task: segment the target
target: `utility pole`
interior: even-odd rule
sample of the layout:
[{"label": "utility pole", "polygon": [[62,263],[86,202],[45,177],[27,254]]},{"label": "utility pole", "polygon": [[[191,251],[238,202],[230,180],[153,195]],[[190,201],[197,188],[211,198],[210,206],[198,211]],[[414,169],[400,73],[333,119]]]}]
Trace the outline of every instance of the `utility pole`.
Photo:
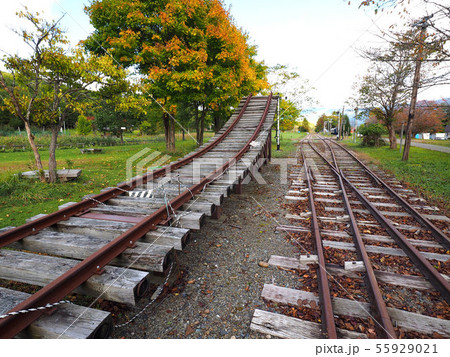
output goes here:
[{"label": "utility pole", "polygon": [[342,140],[343,140],[345,135],[344,130],[344,114],[345,108],[343,105],[341,117],[342,118],[341,121],[341,128],[340,133],[341,131]]},{"label": "utility pole", "polygon": [[338,119],[337,128],[337,141],[341,140],[340,139],[340,127],[341,115],[339,111],[337,111],[338,115],[339,115]]},{"label": "utility pole", "polygon": [[409,109],[408,119],[407,124],[405,138],[405,145],[404,147],[402,161],[407,161],[409,157],[409,153],[410,149],[412,132],[412,125],[414,120],[418,89],[420,80],[420,72],[422,60],[423,46],[425,40],[426,30],[429,25],[427,22],[433,15],[422,18],[422,20],[417,23],[412,25],[414,27],[420,27],[419,42],[418,55],[417,55],[415,72],[413,82],[412,94]]},{"label": "utility pole", "polygon": [[278,96],[277,107],[277,130],[276,135],[277,147],[277,151],[281,150],[280,149],[280,95]]},{"label": "utility pole", "polygon": [[355,107],[354,112],[355,110],[354,126],[353,139],[353,143],[357,142],[356,141],[356,137],[357,123],[358,107]]}]

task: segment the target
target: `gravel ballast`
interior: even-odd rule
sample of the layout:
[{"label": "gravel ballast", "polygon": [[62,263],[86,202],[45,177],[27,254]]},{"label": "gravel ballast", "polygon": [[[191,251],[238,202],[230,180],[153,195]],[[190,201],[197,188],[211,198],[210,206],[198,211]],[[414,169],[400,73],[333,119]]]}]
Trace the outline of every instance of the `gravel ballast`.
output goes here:
[{"label": "gravel ballast", "polygon": [[[267,184],[259,184],[253,181],[245,185],[241,195],[233,194],[224,201],[222,216],[217,220],[208,220],[199,232],[192,234],[191,239],[184,251],[178,253],[179,270],[171,273],[179,277],[170,287],[162,301],[158,301],[127,326],[115,329],[114,338],[271,338],[250,330],[250,324],[255,308],[267,309],[266,305],[260,297],[264,284],[272,284],[292,288],[299,288],[298,278],[291,273],[262,263],[268,261],[271,255],[298,257],[300,252],[280,234],[275,231],[277,224],[288,224],[284,217],[286,213],[281,207],[288,188],[288,184],[280,184],[280,169],[278,165],[268,164],[260,170]],[[134,308],[116,315],[118,324],[125,322],[141,310],[148,303],[149,299],[144,299]]]}]

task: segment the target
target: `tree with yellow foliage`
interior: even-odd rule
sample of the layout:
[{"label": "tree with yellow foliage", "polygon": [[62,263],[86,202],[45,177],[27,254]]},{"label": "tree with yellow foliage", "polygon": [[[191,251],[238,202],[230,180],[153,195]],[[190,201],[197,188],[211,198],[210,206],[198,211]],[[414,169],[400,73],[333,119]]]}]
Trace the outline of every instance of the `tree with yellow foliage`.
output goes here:
[{"label": "tree with yellow foliage", "polygon": [[175,121],[176,103],[181,103],[194,109],[197,129],[197,139],[199,146],[203,141],[203,132],[206,115],[211,112],[214,117],[239,100],[241,96],[250,92],[256,92],[267,86],[264,66],[254,60],[256,50],[248,45],[246,36],[237,28],[219,0],[156,0],[152,1],[134,0],[96,0],[86,9],[96,30],[86,41],[86,46],[89,50],[101,53],[107,51],[112,54],[117,61],[126,66],[135,66],[145,78],[145,91],[165,108],[163,116],[166,138],[166,146],[168,150],[175,150]]}]

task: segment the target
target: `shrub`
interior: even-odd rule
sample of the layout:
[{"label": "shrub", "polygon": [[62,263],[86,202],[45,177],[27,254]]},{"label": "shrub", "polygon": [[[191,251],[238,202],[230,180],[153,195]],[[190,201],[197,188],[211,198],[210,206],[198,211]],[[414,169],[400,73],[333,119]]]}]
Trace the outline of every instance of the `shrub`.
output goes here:
[{"label": "shrub", "polygon": [[79,115],[76,127],[76,130],[79,135],[83,135],[84,136],[90,134],[92,131],[92,123],[83,115]]},{"label": "shrub", "polygon": [[155,123],[146,120],[140,123],[142,124],[139,125],[139,129],[142,135],[143,134],[148,135],[152,135],[156,134],[157,130],[157,127]]},{"label": "shrub", "polygon": [[364,125],[359,128],[359,132],[363,137],[363,145],[368,146],[381,146],[383,143],[382,139],[381,141],[381,136],[386,133],[386,130],[381,124],[377,123],[371,123],[366,125]]}]

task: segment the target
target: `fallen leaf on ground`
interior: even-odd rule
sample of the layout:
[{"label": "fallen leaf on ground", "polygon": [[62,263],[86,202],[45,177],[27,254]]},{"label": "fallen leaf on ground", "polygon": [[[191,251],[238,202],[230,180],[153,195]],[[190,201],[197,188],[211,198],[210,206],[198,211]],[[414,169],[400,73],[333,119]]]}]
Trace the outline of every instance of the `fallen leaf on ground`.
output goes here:
[{"label": "fallen leaf on ground", "polygon": [[187,336],[193,333],[194,331],[194,330],[191,326],[187,326],[185,334]]}]

